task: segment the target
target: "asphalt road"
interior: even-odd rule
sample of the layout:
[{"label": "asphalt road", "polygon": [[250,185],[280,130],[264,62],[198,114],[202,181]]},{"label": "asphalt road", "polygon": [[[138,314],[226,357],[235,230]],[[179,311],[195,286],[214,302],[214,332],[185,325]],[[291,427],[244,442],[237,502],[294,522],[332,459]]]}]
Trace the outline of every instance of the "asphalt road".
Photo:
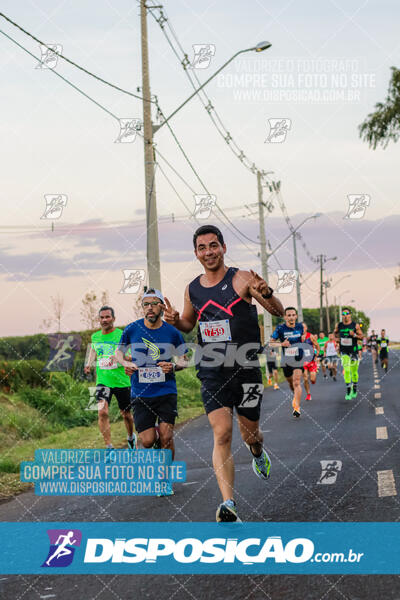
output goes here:
[{"label": "asphalt road", "polygon": [[[371,357],[367,355],[360,365],[359,396],[353,401],[344,401],[345,387],[341,377],[335,382],[323,379],[320,372],[310,402],[302,401],[302,417],[296,421],[291,415],[291,398],[286,382],[278,392],[268,388],[264,395],[261,422],[265,443],[272,460],[271,479],[267,482],[260,481],[252,472],[249,452],[244,446],[235,427],[233,445],[236,467],[236,499],[242,521],[397,521],[400,516],[400,499],[398,495],[381,497],[378,486],[378,471],[392,471],[399,491],[400,439],[399,399],[400,379],[400,350],[390,352],[389,374],[383,376],[378,366],[379,384],[374,381]],[[24,598],[98,600],[142,598],[169,599],[195,599],[298,600],[375,600],[379,595],[388,600],[400,600],[400,578],[392,576],[249,576],[245,575],[225,576],[88,576],[5,576],[0,576],[0,598],[7,600]],[[187,483],[175,485],[175,496],[162,498],[146,497],[37,497],[31,491],[0,505],[0,521],[214,521],[219,495],[211,465],[212,438],[206,417],[202,416],[180,428],[176,436],[176,458],[187,462]],[[318,483],[322,478],[321,461],[333,463],[328,480],[337,479],[331,484]],[[388,439],[377,439],[377,435],[386,435]]]}]

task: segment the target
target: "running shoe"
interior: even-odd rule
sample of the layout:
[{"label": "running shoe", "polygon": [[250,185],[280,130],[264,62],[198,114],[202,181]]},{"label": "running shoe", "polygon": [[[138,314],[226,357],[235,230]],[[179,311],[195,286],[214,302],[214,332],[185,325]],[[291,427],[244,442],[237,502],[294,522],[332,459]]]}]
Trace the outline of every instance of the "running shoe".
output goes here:
[{"label": "running shoe", "polygon": [[156,440],[153,445],[153,449],[161,449],[161,443],[160,439],[159,426],[157,425],[155,426],[156,434]]},{"label": "running shoe", "polygon": [[337,380],[335,376],[333,376],[333,381],[335,381],[336,383]]},{"label": "running shoe", "polygon": [[306,401],[310,401],[311,399],[311,394],[309,394],[311,393],[307,394],[305,399]]},{"label": "running shoe", "polygon": [[270,376],[268,379],[268,385],[272,385],[272,380]]},{"label": "running shoe", "polygon": [[280,389],[278,384],[275,383],[274,386],[274,390],[279,390]]},{"label": "running shoe", "polygon": [[351,394],[351,399],[355,399],[357,396],[357,392],[358,394],[357,390],[352,389]]},{"label": "running shoe", "polygon": [[259,458],[253,456],[252,467],[255,474],[261,479],[265,480],[269,479],[270,475],[271,462],[268,454],[264,448],[263,449],[262,453]]},{"label": "running shoe", "polygon": [[216,512],[216,522],[240,522],[237,512],[235,500],[229,499],[219,505]]},{"label": "running shoe", "polygon": [[300,416],[300,410],[298,410],[294,409],[292,414],[295,418],[299,418]]},{"label": "running shoe", "polygon": [[351,400],[353,396],[352,395],[352,391],[348,391],[350,392],[346,393],[345,398],[345,400]]},{"label": "running shoe", "polygon": [[134,432],[132,435],[132,440],[131,440],[127,438],[128,446],[129,449],[134,450],[138,449],[137,436]]}]

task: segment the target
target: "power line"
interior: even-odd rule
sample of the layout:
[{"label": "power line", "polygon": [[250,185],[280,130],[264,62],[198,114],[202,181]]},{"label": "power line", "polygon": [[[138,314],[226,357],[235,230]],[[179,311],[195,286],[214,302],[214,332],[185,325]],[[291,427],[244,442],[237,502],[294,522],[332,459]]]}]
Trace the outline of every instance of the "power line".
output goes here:
[{"label": "power line", "polygon": [[[50,69],[50,71],[60,78],[77,91],[99,107],[105,112],[107,113],[119,122],[119,118],[109,110],[102,105],[91,97],[70,81],[70,80],[63,76],[53,69]],[[13,38],[6,33],[2,30],[0,30],[1,35],[2,34],[19,47],[36,60],[39,61],[41,60],[37,57]]]},{"label": "power line", "polygon": [[[165,14],[161,7],[148,5],[150,13],[159,25],[165,37],[168,44],[181,64],[194,90],[196,90],[202,83],[195,72],[189,72],[187,68],[190,64],[187,53],[185,52],[169,19]],[[264,174],[263,170],[258,168],[246,155],[237,143],[223,123],[210,98],[203,88],[197,95],[202,103],[215,127],[230,149],[245,167],[254,174],[258,171]],[[179,48],[183,56],[183,59],[179,54],[165,29],[165,24]],[[152,11],[153,8],[158,10],[158,18]],[[196,80],[197,84],[193,81]]]},{"label": "power line", "polygon": [[[86,93],[68,79],[60,74],[55,69],[50,69],[56,76],[60,78],[69,85],[112,117],[119,122],[120,122],[119,118],[109,110]],[[187,156],[171,128],[169,128],[174,138],[185,158],[209,196],[209,193],[205,185],[200,178],[200,177]],[[4,31],[0,30],[3,35],[28,54],[37,61],[40,62],[40,59]],[[195,196],[195,191],[169,162],[156,148],[155,151],[189,188]],[[217,205],[218,209],[232,225],[236,229],[245,237],[246,237],[231,221],[219,206]],[[250,252],[254,254],[250,248],[233,232],[232,233]],[[138,130],[137,134],[143,138],[143,136]],[[4,14],[0,13],[0,15],[9,20]],[[186,207],[190,215],[193,216],[189,209]],[[222,222],[220,218],[216,215],[217,218]]]},{"label": "power line", "polygon": [[[140,100],[149,102],[153,103],[155,100],[146,100],[142,97],[129,91],[122,88],[112,83],[89,71],[75,62],[63,55],[53,49],[26,30],[4,14],[5,13],[0,13],[0,17],[2,17],[11,24],[18,29],[42,46],[46,47],[49,51],[64,60],[68,63],[77,68],[88,75],[110,87],[115,89],[123,93],[136,98]],[[36,59],[40,62],[42,60]]]},{"label": "power line", "polygon": [[[166,123],[166,124],[177,145],[191,169],[207,194],[210,195],[210,193],[207,188],[197,171],[193,165],[174,132],[169,122]],[[239,229],[230,219],[220,207],[218,203],[216,203],[216,206],[219,211],[225,218],[230,225],[241,235],[249,241],[260,246],[260,242],[255,241],[250,238]],[[164,118],[164,116],[160,107],[157,99],[157,107],[160,115]],[[246,246],[251,252],[251,249],[246,245]],[[243,243],[241,239],[241,243]]]},{"label": "power line", "polygon": [[279,206],[284,217],[286,223],[291,233],[297,236],[305,252],[310,260],[315,263],[318,263],[318,258],[312,255],[307,246],[301,233],[295,230],[295,228],[292,223],[281,195],[280,190],[280,185],[277,189],[277,197]]}]

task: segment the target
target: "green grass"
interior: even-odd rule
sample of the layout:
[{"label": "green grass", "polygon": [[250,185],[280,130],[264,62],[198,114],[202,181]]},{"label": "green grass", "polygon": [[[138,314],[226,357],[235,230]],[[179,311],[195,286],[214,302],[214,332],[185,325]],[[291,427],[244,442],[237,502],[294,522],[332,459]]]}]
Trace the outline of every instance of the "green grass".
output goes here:
[{"label": "green grass", "polygon": [[[30,390],[26,393],[24,388],[17,394],[0,396],[0,499],[4,499],[31,488],[33,484],[21,483],[19,479],[19,462],[33,460],[35,450],[39,448],[104,448],[104,442],[97,425],[96,411],[83,411],[89,397],[89,393],[83,394],[81,383],[68,381],[65,377],[58,377],[55,385],[59,391],[54,406],[51,401],[55,394],[54,390]],[[204,413],[200,395],[200,383],[195,374],[194,367],[176,373],[178,389],[178,413],[177,425],[194,418]],[[115,400],[113,399],[110,410],[111,435],[115,448],[127,448],[126,431]],[[68,427],[68,422],[89,422],[88,425]],[[64,408],[62,402],[69,403]]]}]

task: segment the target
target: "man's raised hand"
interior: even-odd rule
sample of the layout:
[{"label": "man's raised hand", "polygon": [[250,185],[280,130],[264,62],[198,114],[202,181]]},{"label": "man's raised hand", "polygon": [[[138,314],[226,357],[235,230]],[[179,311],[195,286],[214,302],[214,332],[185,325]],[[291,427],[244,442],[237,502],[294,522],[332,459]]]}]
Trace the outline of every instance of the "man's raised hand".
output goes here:
[{"label": "man's raised hand", "polygon": [[166,322],[172,325],[176,325],[179,320],[180,316],[178,311],[173,307],[167,297],[164,297],[164,303],[166,308],[164,310],[164,318]]},{"label": "man's raised hand", "polygon": [[265,295],[269,293],[269,287],[266,281],[254,271],[250,269],[250,274],[251,272],[252,277],[249,281],[249,285],[250,293],[264,294]]}]

